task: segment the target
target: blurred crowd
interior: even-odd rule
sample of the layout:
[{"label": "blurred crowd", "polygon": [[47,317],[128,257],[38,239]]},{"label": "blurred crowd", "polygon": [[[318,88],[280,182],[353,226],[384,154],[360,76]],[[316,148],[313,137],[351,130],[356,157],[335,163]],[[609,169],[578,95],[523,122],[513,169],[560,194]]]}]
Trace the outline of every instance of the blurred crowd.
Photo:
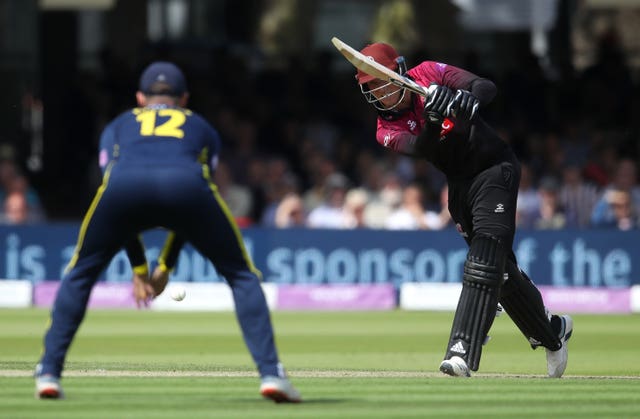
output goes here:
[{"label": "blurred crowd", "polygon": [[9,156],[2,156],[0,159],[0,202],[2,202],[2,208],[0,208],[0,224],[30,224],[44,221],[44,212],[37,192],[30,184],[27,177],[24,175],[15,160]]},{"label": "blurred crowd", "polygon": [[[188,75],[192,99],[189,106],[209,119],[222,135],[223,149],[215,182],[241,227],[305,228],[438,230],[453,227],[447,208],[447,190],[444,177],[431,164],[388,152],[375,141],[376,111],[364,101],[353,78],[353,72],[341,66],[341,58],[333,51],[320,51],[310,61],[291,56],[266,66],[251,65],[255,61],[224,48],[211,52],[211,67],[172,56],[166,51],[152,58],[171,59],[183,67]],[[522,174],[516,221],[521,228],[542,229],[591,228],[640,229],[640,188],[638,177],[640,121],[634,117],[640,110],[636,99],[639,88],[612,32],[603,37],[594,65],[582,70],[544,68],[537,58],[523,51],[517,66],[496,75],[482,67],[482,60],[471,53],[453,64],[494,80],[500,92],[483,114],[512,146],[522,163]],[[108,120],[132,105],[138,70],[128,72],[116,62],[104,62],[104,75],[83,78],[78,90],[87,93],[84,102],[93,108],[95,138],[84,145],[96,156],[99,132]],[[46,212],[16,162],[6,158],[0,162],[0,197],[4,205],[0,219],[3,224],[31,223],[46,220]],[[410,67],[431,57],[427,51],[404,52]],[[94,176],[97,170],[96,162],[84,162]]]}]

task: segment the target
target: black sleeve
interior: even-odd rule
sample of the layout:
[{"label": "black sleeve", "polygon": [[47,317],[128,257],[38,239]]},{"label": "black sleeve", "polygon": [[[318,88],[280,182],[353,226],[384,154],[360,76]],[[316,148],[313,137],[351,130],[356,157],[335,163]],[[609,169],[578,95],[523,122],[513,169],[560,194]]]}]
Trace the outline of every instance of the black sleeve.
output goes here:
[{"label": "black sleeve", "polygon": [[178,258],[181,250],[185,242],[182,238],[178,237],[175,233],[172,232],[168,234],[164,247],[158,260],[158,265],[166,271],[170,271],[174,269],[177,263]]},{"label": "black sleeve", "polygon": [[126,243],[125,248],[128,257],[133,270],[137,273],[141,274],[145,274],[148,270],[147,263],[144,246],[141,238],[139,235],[134,237]]},{"label": "black sleeve", "polygon": [[491,102],[495,96],[497,92],[497,87],[491,80],[483,78],[477,78],[472,81],[470,85],[469,91],[479,100],[480,106],[484,106]]}]

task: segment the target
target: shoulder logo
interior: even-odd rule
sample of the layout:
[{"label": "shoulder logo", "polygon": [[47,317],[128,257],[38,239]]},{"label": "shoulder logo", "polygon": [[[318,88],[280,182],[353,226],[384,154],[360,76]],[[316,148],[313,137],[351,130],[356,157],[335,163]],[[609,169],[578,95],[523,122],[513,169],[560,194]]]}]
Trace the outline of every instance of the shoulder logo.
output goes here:
[{"label": "shoulder logo", "polygon": [[410,130],[413,131],[416,129],[417,124],[415,120],[408,120],[407,123],[409,127]]},{"label": "shoulder logo", "polygon": [[389,143],[391,139],[391,135],[389,134],[387,134],[384,136],[383,143],[384,146],[388,146]]},{"label": "shoulder logo", "polygon": [[106,166],[109,160],[109,156],[107,150],[103,149],[101,149],[99,153],[99,166],[102,168]]},{"label": "shoulder logo", "polygon": [[494,213],[504,213],[505,211],[504,204],[500,203],[498,203],[495,208]]}]

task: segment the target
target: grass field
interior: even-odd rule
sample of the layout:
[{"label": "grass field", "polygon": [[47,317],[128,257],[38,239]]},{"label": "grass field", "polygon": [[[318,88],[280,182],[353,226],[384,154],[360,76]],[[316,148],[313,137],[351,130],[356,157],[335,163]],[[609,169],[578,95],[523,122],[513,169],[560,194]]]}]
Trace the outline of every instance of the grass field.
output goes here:
[{"label": "grass field", "polygon": [[40,353],[42,337],[48,318],[48,311],[31,309],[27,310],[0,310],[0,418],[420,418],[543,417],[640,418],[640,316],[576,316],[566,377],[556,380],[545,378],[546,368],[544,350],[532,351],[506,315],[497,318],[478,373],[469,379],[447,377],[437,372],[447,341],[453,313],[415,312],[273,312],[273,320],[282,361],[306,402],[298,405],[278,405],[261,399],[258,393],[258,379],[232,313],[200,313],[90,310],[70,351],[63,383],[68,398],[63,401],[35,401],[31,373]]}]

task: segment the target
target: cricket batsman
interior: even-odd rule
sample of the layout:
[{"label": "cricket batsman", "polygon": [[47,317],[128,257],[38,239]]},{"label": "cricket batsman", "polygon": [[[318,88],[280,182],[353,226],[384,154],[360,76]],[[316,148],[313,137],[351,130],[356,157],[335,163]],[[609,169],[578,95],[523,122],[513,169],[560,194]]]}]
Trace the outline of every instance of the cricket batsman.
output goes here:
[{"label": "cricket batsman", "polygon": [[448,186],[448,208],[459,232],[469,246],[462,277],[463,284],[444,357],[439,370],[448,375],[468,377],[479,368],[483,345],[496,315],[496,308],[500,303],[534,349],[545,347],[548,377],[561,377],[566,369],[568,356],[567,343],[574,327],[569,315],[551,315],[545,307],[540,292],[524,272],[519,269],[512,247],[515,233],[515,216],[520,176],[520,165],[512,150],[480,116],[480,110],[492,101],[497,90],[493,82],[462,69],[439,62],[425,61],[407,71],[405,61],[390,44],[374,43],[359,51],[365,56],[411,79],[431,92],[426,98],[389,82],[378,79],[359,70],[356,75],[357,84],[365,98],[378,111],[376,140],[383,146],[402,154],[426,159],[446,175]]}]

